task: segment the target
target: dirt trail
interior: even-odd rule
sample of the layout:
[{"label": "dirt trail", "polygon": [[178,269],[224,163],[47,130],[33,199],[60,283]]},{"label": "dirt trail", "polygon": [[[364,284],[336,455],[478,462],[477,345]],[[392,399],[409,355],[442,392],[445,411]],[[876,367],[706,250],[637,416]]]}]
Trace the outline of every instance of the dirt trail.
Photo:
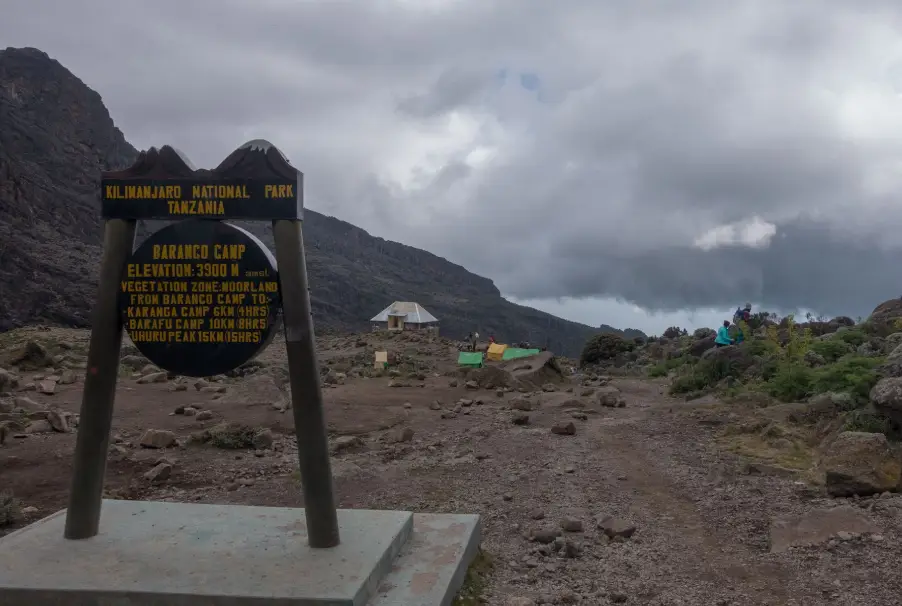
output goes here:
[{"label": "dirt trail", "polygon": [[[361,443],[333,456],[336,490],[342,507],[395,508],[419,511],[480,513],[484,519],[484,548],[495,564],[483,594],[487,604],[606,604],[699,605],[791,604],[902,605],[902,585],[896,564],[902,556],[902,498],[898,495],[843,501],[866,512],[881,529],[881,540],[849,540],[771,554],[767,532],[772,519],[838,504],[794,478],[748,472],[742,461],[716,448],[716,427],[699,423],[694,412],[705,404],[676,401],[664,395],[663,383],[641,380],[614,380],[626,399],[625,408],[586,408],[584,420],[555,405],[552,393],[531,396],[546,403],[530,413],[528,425],[514,425],[509,403],[516,394],[467,390],[434,373],[420,386],[388,388],[388,379],[355,379],[325,392],[332,435],[359,435]],[[265,406],[222,403],[215,394],[168,390],[166,385],[139,385],[125,379],[120,387],[114,424],[120,450],[110,458],[107,483],[110,494],[117,497],[265,505],[302,505],[290,414],[280,414]],[[37,510],[31,520],[65,506],[74,434],[49,433],[15,439],[0,450],[0,482]],[[163,451],[137,448],[139,433],[147,428],[170,429],[182,437],[209,424],[169,412],[187,403],[215,411],[216,418],[272,427],[276,438],[271,450],[230,452],[195,445]],[[75,412],[80,400],[80,385],[71,385],[52,396],[28,396]],[[556,547],[531,540],[537,530],[560,529],[565,518],[584,529],[563,534]],[[157,485],[142,477],[163,454],[176,462],[170,477]],[[595,521],[606,516],[637,529],[631,537],[609,539]],[[549,428],[558,421],[573,421],[576,435],[556,435]],[[405,442],[394,434],[400,425],[414,429],[414,439]],[[478,400],[452,414],[446,413],[462,397]]]}]

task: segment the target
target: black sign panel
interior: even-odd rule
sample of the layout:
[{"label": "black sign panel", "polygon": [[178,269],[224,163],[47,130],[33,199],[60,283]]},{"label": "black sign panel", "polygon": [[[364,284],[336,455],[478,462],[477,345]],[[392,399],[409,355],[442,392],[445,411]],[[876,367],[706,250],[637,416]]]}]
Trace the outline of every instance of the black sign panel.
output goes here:
[{"label": "black sign panel", "polygon": [[275,334],[279,317],[279,285],[275,259],[263,243],[244,229],[219,221],[189,220],[170,225],[151,235],[130,257],[120,284],[120,308],[126,330],[140,352],[160,368],[183,376],[202,377],[225,373],[252,359],[266,348]]},{"label": "black sign panel", "polygon": [[303,203],[303,175],[288,162],[278,149],[265,141],[257,140],[245,144],[234,151],[215,170],[194,169],[186,158],[170,146],[142,152],[134,165],[122,171],[103,173],[101,185],[101,205],[103,219],[170,219],[263,220],[302,219]]}]

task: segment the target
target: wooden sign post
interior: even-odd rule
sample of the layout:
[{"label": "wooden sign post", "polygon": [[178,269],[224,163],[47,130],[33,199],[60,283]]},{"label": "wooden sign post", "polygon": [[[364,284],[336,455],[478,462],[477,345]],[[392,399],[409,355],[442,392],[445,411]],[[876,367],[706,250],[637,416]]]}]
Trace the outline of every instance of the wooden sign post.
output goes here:
[{"label": "wooden sign post", "polygon": [[[134,165],[122,171],[102,174],[102,215],[105,221],[104,244],[90,343],[65,534],[66,539],[86,539],[98,534],[123,329],[127,330],[139,351],[160,368],[184,376],[202,377],[225,373],[252,359],[268,346],[283,321],[309,546],[328,549],[340,542],[312,320],[302,231],[303,207],[303,176],[272,144],[258,139],[239,147],[214,170],[195,170],[181,154],[169,146],[142,152]],[[273,221],[276,258],[255,236],[225,220]],[[151,235],[138,249],[133,251],[137,219],[166,219],[179,221]]]}]

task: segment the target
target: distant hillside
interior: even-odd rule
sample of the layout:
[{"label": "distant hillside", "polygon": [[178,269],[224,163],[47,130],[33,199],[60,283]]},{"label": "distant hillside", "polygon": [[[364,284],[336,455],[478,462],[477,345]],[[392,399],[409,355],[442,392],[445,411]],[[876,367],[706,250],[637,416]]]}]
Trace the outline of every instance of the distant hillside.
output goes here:
[{"label": "distant hillside", "polygon": [[612,333],[620,335],[627,339],[644,338],[642,339],[649,337],[644,332],[638,329],[630,328],[620,330],[605,324],[599,326],[596,332],[603,333]]},{"label": "distant hillside", "polygon": [[[88,325],[100,253],[101,231],[98,190],[100,171],[130,165],[137,153],[113,122],[100,96],[61,65],[37,49],[7,49],[0,52],[0,330],[37,322],[83,327]],[[528,341],[568,355],[577,355],[588,337],[599,330],[504,300],[492,281],[430,253],[376,237],[344,221],[307,210],[304,225],[314,313],[318,330],[348,331],[369,329],[369,319],[395,300],[417,301],[439,318],[444,335],[459,339],[473,329],[501,340]],[[249,227],[272,246],[269,225],[252,223]],[[154,226],[143,225],[138,234],[147,234]]]}]

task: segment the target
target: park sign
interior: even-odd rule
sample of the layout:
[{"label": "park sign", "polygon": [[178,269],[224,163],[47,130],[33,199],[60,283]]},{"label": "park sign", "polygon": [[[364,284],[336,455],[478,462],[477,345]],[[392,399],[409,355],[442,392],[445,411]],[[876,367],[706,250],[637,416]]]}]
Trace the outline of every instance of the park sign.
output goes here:
[{"label": "park sign", "polygon": [[[280,324],[284,327],[290,389],[303,491],[308,541],[312,548],[328,548],[340,543],[308,284],[302,228],[303,210],[303,176],[274,145],[259,139],[241,145],[214,169],[195,169],[187,158],[170,146],[143,151],[131,167],[103,174],[101,180],[101,213],[104,220],[104,246],[95,306],[65,534],[67,539],[86,539],[98,534],[103,484],[124,329],[139,351],[157,366],[176,375],[202,377],[228,373],[254,358],[270,344]],[[275,255],[254,235],[229,221],[271,221]],[[168,220],[174,222],[155,232],[135,250],[136,224],[140,220]]]},{"label": "park sign", "polygon": [[278,149],[265,141],[254,140],[238,148],[213,170],[195,169],[180,152],[169,146],[142,152],[134,165],[121,171],[104,173],[101,184],[102,214],[103,219],[167,219],[262,220],[303,219],[303,175],[292,166]]},{"label": "park sign", "polygon": [[179,152],[170,146],[142,153],[134,165],[120,172],[105,174],[101,184],[104,218],[133,219],[174,219],[179,221],[156,232],[130,255],[120,284],[119,308],[126,331],[139,351],[158,367],[182,376],[205,377],[226,373],[255,358],[272,342],[279,320],[279,285],[275,259],[263,243],[245,229],[226,223],[221,219],[299,219],[302,212],[302,176],[274,146],[255,140],[233,151],[215,170],[198,170]]}]

